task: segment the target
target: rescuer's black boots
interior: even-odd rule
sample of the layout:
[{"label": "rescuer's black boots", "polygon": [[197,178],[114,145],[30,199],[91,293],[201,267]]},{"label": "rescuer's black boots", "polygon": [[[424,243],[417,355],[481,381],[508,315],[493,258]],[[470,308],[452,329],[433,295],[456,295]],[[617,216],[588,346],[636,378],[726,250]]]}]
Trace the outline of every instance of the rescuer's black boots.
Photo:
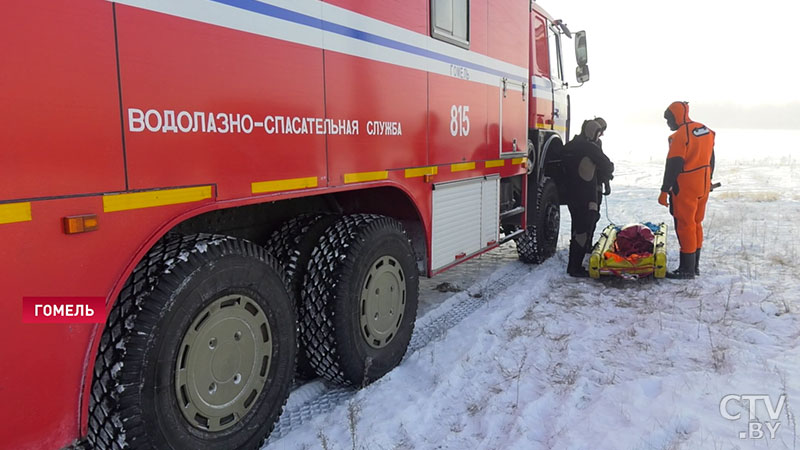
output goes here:
[{"label": "rescuer's black boots", "polygon": [[589,277],[589,273],[582,265],[585,252],[584,248],[573,241],[570,246],[569,256],[569,260],[567,268],[567,273],[571,276],[581,278]]},{"label": "rescuer's black boots", "polygon": [[694,273],[696,277],[700,275],[699,265],[701,250],[701,248],[698,248],[695,253],[695,264]]},{"label": "rescuer's black boots", "polygon": [[680,266],[674,271],[666,273],[666,277],[672,279],[692,279],[695,277],[696,261],[696,253],[680,253]]},{"label": "rescuer's black boots", "polygon": [[585,268],[581,267],[580,268],[568,270],[568,275],[572,277],[581,278],[586,278],[591,277],[589,273]]}]

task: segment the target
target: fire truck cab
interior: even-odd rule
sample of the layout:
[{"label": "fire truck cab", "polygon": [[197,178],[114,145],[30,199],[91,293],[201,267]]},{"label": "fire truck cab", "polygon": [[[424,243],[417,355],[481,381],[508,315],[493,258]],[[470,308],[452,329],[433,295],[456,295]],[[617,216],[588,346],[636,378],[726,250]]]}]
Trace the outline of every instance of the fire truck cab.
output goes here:
[{"label": "fire truck cab", "polygon": [[[410,340],[416,315],[419,276],[432,276],[514,239],[523,261],[538,263],[555,253],[560,216],[554,162],[570,131],[569,103],[561,56],[569,29],[530,0],[186,0],[55,0],[43,4],[12,0],[0,16],[0,37],[6,44],[0,81],[0,280],[0,354],[4,364],[0,376],[0,443],[9,448],[60,448],[87,444],[92,448],[228,449],[257,447],[268,437],[296,377],[320,377],[358,387],[375,380],[400,363]],[[579,78],[588,79],[584,34],[577,35]]]}]

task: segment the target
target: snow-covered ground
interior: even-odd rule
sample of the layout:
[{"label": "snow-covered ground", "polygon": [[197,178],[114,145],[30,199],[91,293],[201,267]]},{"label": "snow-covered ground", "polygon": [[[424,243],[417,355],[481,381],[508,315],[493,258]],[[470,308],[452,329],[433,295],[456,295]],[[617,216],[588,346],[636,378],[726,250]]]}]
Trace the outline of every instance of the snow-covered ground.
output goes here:
[{"label": "snow-covered ground", "polygon": [[[558,254],[540,266],[527,266],[516,261],[513,243],[421,284],[421,307],[417,331],[448,323],[444,330],[431,338],[418,339],[401,365],[380,380],[357,392],[340,391],[328,407],[308,414],[301,426],[282,430],[266,449],[429,449],[669,449],[798,448],[796,413],[800,413],[800,243],[800,158],[780,150],[800,150],[797,131],[787,140],[779,132],[773,144],[754,149],[741,132],[737,138],[719,136],[715,180],[724,183],[708,203],[700,278],[689,281],[604,279],[600,281],[567,278],[565,272],[570,216],[564,208]],[[612,195],[599,225],[645,221],[670,223],[668,251],[670,269],[676,266],[678,246],[667,210],[656,203],[664,158],[646,158],[632,150],[611,154],[618,166]],[[722,417],[720,401],[729,396],[766,395],[766,401],[755,401],[754,417],[765,437],[742,440],[740,433],[759,427],[748,423],[748,398],[728,397],[723,412],[739,420]],[[293,394],[287,411],[333,388],[316,381],[306,394]],[[443,293],[434,289],[442,281],[458,284],[464,291]],[[470,304],[466,317],[442,321],[453,309]],[[779,407],[785,399],[771,418],[767,406]],[[766,425],[777,428],[772,439]],[[763,136],[753,134],[754,145]]]}]

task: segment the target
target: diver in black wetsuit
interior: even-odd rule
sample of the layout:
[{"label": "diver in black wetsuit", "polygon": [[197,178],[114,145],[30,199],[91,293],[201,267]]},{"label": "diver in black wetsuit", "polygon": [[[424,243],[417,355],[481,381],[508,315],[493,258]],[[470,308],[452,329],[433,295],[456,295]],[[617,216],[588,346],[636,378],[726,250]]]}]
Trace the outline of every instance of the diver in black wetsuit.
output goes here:
[{"label": "diver in black wetsuit", "polygon": [[566,200],[572,220],[569,260],[567,271],[569,275],[577,277],[587,277],[588,273],[582,265],[583,257],[591,248],[594,231],[600,217],[599,210],[598,187],[601,180],[611,180],[615,166],[599,147],[598,140],[603,128],[601,123],[594,120],[584,121],[581,133],[570,141],[564,148],[563,165],[567,196]]},{"label": "diver in black wetsuit", "polygon": [[[613,174],[609,179],[604,179],[598,178],[598,211],[600,206],[602,206],[603,196],[606,195],[610,195],[610,182],[613,178]],[[601,117],[595,117],[593,120],[599,123],[601,126],[600,136],[604,136],[603,135],[607,128],[607,122]],[[598,136],[597,143],[602,152],[603,146],[602,140]]]}]

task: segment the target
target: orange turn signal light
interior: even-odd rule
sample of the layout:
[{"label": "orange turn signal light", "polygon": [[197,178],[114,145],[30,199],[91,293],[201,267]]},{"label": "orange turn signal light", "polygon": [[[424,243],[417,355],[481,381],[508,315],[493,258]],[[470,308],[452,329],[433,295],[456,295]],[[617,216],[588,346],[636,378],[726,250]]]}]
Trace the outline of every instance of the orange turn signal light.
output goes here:
[{"label": "orange turn signal light", "polygon": [[431,183],[433,180],[433,175],[431,174],[425,174],[423,177],[425,183]]},{"label": "orange turn signal light", "polygon": [[75,234],[93,231],[97,230],[99,227],[98,219],[96,214],[89,214],[85,215],[69,216],[63,218],[64,234]]}]

